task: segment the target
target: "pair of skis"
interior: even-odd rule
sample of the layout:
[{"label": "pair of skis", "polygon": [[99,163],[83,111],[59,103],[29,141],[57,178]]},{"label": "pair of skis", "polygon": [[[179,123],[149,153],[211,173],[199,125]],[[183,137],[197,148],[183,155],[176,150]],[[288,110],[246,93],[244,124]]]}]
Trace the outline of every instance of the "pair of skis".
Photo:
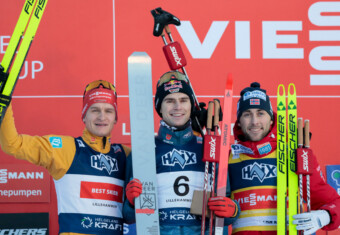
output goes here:
[{"label": "pair of skis", "polygon": [[288,184],[289,206],[289,213],[288,217],[289,225],[289,234],[297,234],[296,226],[292,224],[293,219],[292,216],[298,213],[298,197],[299,193],[298,184],[298,177],[296,173],[297,165],[296,160],[297,138],[297,106],[295,85],[291,83],[288,87],[288,102],[286,106],[286,94],[284,85],[280,84],[278,88],[277,99],[277,234],[287,234],[287,186]]},{"label": "pair of skis", "polygon": [[[291,83],[288,87],[287,97],[288,97],[286,106],[286,94],[284,85],[280,84],[278,88],[277,99],[277,234],[287,234],[287,225],[288,223],[289,234],[297,234],[296,225],[293,225],[293,215],[303,212],[303,176],[307,176],[307,211],[310,211],[310,183],[309,176],[312,172],[311,161],[311,152],[309,148],[309,120],[305,120],[304,128],[302,118],[297,118],[297,105],[295,85]],[[287,187],[289,200],[288,207],[288,218],[287,215]]]},{"label": "pair of skis", "polygon": [[0,125],[10,103],[13,92],[24,62],[36,33],[47,4],[47,0],[26,0],[11,38],[1,63],[0,68]]}]

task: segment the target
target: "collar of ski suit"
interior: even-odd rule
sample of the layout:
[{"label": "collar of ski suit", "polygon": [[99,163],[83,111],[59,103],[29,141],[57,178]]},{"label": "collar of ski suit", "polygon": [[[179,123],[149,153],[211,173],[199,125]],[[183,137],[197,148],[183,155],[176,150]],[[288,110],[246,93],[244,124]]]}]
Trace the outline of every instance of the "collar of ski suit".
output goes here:
[{"label": "collar of ski suit", "polygon": [[237,145],[241,145],[241,148],[245,147],[243,152],[239,152],[245,154],[252,157],[259,158],[266,156],[272,152],[276,150],[277,144],[277,129],[276,118],[276,114],[274,111],[273,119],[273,123],[268,134],[261,140],[259,141],[253,141],[245,140],[245,137],[241,128],[235,122],[234,128],[233,130],[236,144],[232,146],[232,150],[233,152],[236,148],[240,150],[240,147],[236,147]]},{"label": "collar of ski suit", "polygon": [[110,150],[111,146],[110,139],[111,141],[111,136],[103,137],[99,137],[92,134],[85,128],[82,136],[83,140],[93,149],[98,152],[104,153],[108,153]]},{"label": "collar of ski suit", "polygon": [[194,136],[190,121],[186,124],[184,129],[181,128],[180,130],[177,128],[168,126],[163,120],[161,120],[157,138],[166,143],[173,145],[179,145],[179,146],[187,144]]}]

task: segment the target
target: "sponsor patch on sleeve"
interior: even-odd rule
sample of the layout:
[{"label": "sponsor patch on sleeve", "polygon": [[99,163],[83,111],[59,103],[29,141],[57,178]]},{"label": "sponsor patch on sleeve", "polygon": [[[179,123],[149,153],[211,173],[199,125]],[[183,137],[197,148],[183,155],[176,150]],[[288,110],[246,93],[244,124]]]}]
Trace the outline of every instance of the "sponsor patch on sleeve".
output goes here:
[{"label": "sponsor patch on sleeve", "polygon": [[61,137],[49,137],[49,140],[53,148],[62,148],[62,141]]}]

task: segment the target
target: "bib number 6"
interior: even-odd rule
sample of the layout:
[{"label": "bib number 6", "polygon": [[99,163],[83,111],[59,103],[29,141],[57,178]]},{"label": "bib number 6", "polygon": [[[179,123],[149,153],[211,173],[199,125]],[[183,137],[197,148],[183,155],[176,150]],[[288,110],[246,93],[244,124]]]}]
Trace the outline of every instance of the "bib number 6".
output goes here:
[{"label": "bib number 6", "polygon": [[175,181],[173,186],[174,190],[175,193],[179,196],[184,196],[188,194],[189,192],[189,184],[184,182],[189,182],[189,178],[186,176],[179,176]]}]

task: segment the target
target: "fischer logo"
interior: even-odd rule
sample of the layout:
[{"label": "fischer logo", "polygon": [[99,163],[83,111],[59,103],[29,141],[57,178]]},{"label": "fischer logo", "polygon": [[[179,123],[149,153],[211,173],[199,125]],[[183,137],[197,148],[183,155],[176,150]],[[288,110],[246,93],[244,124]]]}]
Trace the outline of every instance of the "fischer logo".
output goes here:
[{"label": "fischer logo", "polygon": [[302,154],[303,162],[303,168],[305,171],[309,171],[309,166],[308,161],[309,157],[308,155],[308,151],[304,151],[303,149],[303,156]]},{"label": "fischer logo", "polygon": [[104,169],[110,174],[119,170],[118,167],[118,163],[117,159],[115,159],[107,155],[105,155],[101,153],[102,154],[96,155],[92,155],[91,158],[91,166],[96,169],[101,171]]},{"label": "fischer logo", "polygon": [[278,117],[278,129],[277,127],[278,132],[277,137],[279,141],[278,144],[278,150],[280,150],[280,152],[278,154],[279,162],[278,164],[279,170],[281,173],[285,173],[286,171],[284,167],[285,162],[286,160],[285,156],[286,142],[284,132],[285,134],[284,121],[284,116],[283,118],[280,114]]},{"label": "fischer logo", "polygon": [[259,179],[261,183],[266,179],[273,178],[277,177],[277,169],[275,165],[266,164],[260,163],[262,164],[259,164],[256,162],[251,165],[246,166],[242,168],[242,179],[247,180],[254,180],[252,179],[257,178]]},{"label": "fischer logo", "polygon": [[184,169],[186,165],[190,165],[198,163],[197,162],[197,160],[196,153],[183,150],[177,151],[179,150],[173,149],[172,151],[165,154],[161,157],[162,159],[162,164],[165,166],[175,166],[176,164],[180,165],[182,169]]},{"label": "fischer logo", "polygon": [[0,235],[35,235],[47,235],[47,229],[45,228],[21,228],[19,229],[0,229]]},{"label": "fischer logo", "polygon": [[210,158],[215,159],[216,157],[216,136],[215,138],[211,136],[211,141],[209,142],[210,148]]},{"label": "fischer logo", "polygon": [[182,66],[181,59],[178,55],[178,54],[177,50],[175,46],[170,46],[170,49],[172,53],[172,55],[175,61],[177,66],[179,65]]},{"label": "fischer logo", "polygon": [[9,179],[10,180],[32,179],[44,179],[44,172],[8,172],[8,169],[0,169],[0,184],[3,183],[7,183]]}]

